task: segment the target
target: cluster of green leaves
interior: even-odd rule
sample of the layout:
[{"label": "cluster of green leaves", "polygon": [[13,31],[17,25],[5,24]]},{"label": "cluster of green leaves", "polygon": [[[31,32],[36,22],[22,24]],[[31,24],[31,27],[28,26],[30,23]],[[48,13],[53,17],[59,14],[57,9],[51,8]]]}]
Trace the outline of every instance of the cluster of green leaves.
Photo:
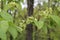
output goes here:
[{"label": "cluster of green leaves", "polygon": [[[39,21],[36,22],[35,24],[36,24],[37,27],[38,27],[39,30],[37,30],[37,34],[36,35],[40,35],[36,37],[40,37],[37,40],[41,39],[41,40],[48,40],[48,37],[50,37],[51,40],[59,40],[60,38],[59,38],[60,32],[59,32],[59,28],[60,28],[59,26],[60,26],[60,14],[59,13],[60,13],[59,8],[60,6],[54,4],[51,4],[51,6],[49,8],[47,4],[42,4],[46,6],[38,6],[42,8],[39,8],[40,9],[40,11],[39,10],[37,11],[38,7],[35,8],[34,13],[35,13],[34,15],[34,17],[36,17],[38,19],[39,18]],[[51,1],[51,2],[54,2],[54,1]],[[41,20],[42,20],[41,22],[39,22]],[[35,13],[37,11],[37,13]],[[47,36],[48,34],[49,36]],[[39,25],[39,24],[41,24]],[[51,30],[49,31],[49,30]],[[57,3],[58,3],[58,2]],[[54,5],[55,5],[55,6]],[[42,21],[43,21],[43,22]],[[40,28],[40,29],[39,28]],[[49,33],[48,33],[49,32]]]},{"label": "cluster of green leaves", "polygon": [[17,28],[15,27],[18,27],[13,24],[13,20],[12,16],[7,13],[3,12],[0,12],[0,17],[1,15],[0,19],[1,17],[0,22],[0,30],[1,34],[0,32],[0,38],[2,38],[2,40],[7,40],[7,35],[6,37],[8,31],[13,37],[14,38],[16,38],[18,33]]},{"label": "cluster of green leaves", "polygon": [[[3,0],[4,1],[4,8],[3,11],[0,12],[0,37],[2,40],[9,40],[10,39],[10,36],[9,35],[12,35],[13,39],[15,40],[17,38],[17,40],[25,40],[25,39],[23,39],[26,35],[24,33],[25,33],[25,29],[27,24],[32,23],[33,25],[37,27],[37,30],[34,32],[37,33],[40,37],[44,37],[45,39],[44,40],[47,40],[48,37],[47,35],[50,35],[50,37],[52,40],[59,40],[59,35],[60,35],[60,32],[59,32],[60,31],[59,29],[60,27],[59,26],[60,26],[60,14],[59,14],[59,11],[60,11],[60,6],[57,6],[56,7],[54,6],[54,8],[52,6],[48,8],[47,3],[44,3],[44,6],[40,6],[41,8],[40,11],[37,8],[34,9],[34,14],[32,16],[28,17],[26,13],[27,12],[26,9],[23,10],[21,9],[21,5],[20,2],[23,2],[23,0],[18,0],[17,2],[16,0],[8,0],[9,3],[7,5],[6,2],[7,0]],[[7,13],[7,11],[8,9],[11,9],[12,12],[16,9],[18,9],[18,13],[17,13],[18,14],[17,17],[15,19],[13,18],[14,17]],[[48,34],[48,30],[51,30],[50,33]],[[25,15],[27,18],[25,18]],[[15,23],[13,22],[15,20]],[[40,39],[37,39],[37,40],[40,40]],[[37,6],[38,8],[39,6]],[[37,13],[35,13],[37,11]],[[21,35],[19,33],[21,33]],[[18,36],[19,34],[20,36]],[[42,38],[41,40],[43,40]],[[55,9],[53,10],[53,9]],[[39,12],[38,12],[39,11]],[[13,13],[14,14],[14,13]],[[34,28],[33,28],[34,29]],[[21,32],[22,32],[22,33]],[[38,32],[38,33],[37,32]],[[24,35],[23,35],[24,34]],[[35,34],[36,35],[36,34]],[[25,35],[25,36],[24,35]],[[24,36],[24,37],[23,37]],[[9,39],[8,39],[9,38]],[[20,39],[19,39],[20,38]],[[21,38],[22,38],[22,39]]]},{"label": "cluster of green leaves", "polygon": [[[10,40],[10,37],[12,34],[13,40],[15,40],[17,37],[18,36],[18,33],[21,33],[22,32],[22,29],[16,25],[13,21],[14,21],[14,19],[13,16],[11,16],[9,13],[7,13],[7,11],[8,9],[14,10],[15,8],[14,8],[16,6],[16,7],[19,11],[21,11],[21,4],[19,4],[20,2],[23,2],[23,0],[19,0],[17,2],[19,2],[19,3],[17,3],[15,2],[16,0],[14,0],[11,3],[10,0],[3,0],[3,2],[4,4],[3,5],[4,5],[4,9],[3,10],[1,10],[1,12],[0,12],[0,38],[1,38],[1,40]],[[9,1],[9,3],[8,4],[6,4],[7,1]],[[8,35],[8,34],[10,34]],[[9,36],[10,35],[10,36]]]}]

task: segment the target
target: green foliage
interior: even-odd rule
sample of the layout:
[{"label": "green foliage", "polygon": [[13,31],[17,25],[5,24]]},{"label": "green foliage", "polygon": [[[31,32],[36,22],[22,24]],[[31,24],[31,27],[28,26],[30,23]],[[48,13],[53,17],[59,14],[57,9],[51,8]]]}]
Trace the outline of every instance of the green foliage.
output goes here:
[{"label": "green foliage", "polygon": [[0,22],[0,38],[2,38],[2,40],[7,40],[7,38],[6,33],[9,27],[8,21],[3,20],[1,21]]},{"label": "green foliage", "polygon": [[38,29],[41,29],[43,27],[44,23],[45,22],[40,20],[38,21],[34,20],[34,22]]},{"label": "green foliage", "polygon": [[[11,22],[13,21],[11,15],[10,15],[6,13],[5,15],[3,14],[5,13],[1,13],[2,18],[4,19],[0,21],[0,38],[3,40],[7,40],[7,36],[6,33],[9,32],[15,40],[16,36],[17,38],[18,32],[18,31],[16,27],[18,26],[14,26],[16,25]],[[6,16],[4,17],[2,16],[4,16]]]},{"label": "green foliage", "polygon": [[14,39],[16,38],[18,34],[17,29],[16,29],[14,24],[13,23],[9,23],[10,25],[8,26],[10,26],[8,30],[10,34],[11,34]]},{"label": "green foliage", "polygon": [[51,17],[60,27],[60,17],[55,15],[51,15]]},{"label": "green foliage", "polygon": [[[20,27],[17,26],[13,23],[14,19],[13,21],[14,18],[8,13],[7,12],[8,9],[14,10],[15,9],[14,6],[17,6],[17,9],[21,10],[21,6],[18,4],[14,2],[12,2],[6,5],[3,6],[5,6],[3,11],[0,12],[0,38],[3,40],[7,40],[9,39],[6,39],[10,37],[7,37],[7,33],[11,33],[9,34],[12,35],[13,39],[17,38],[18,32],[21,33],[22,31]],[[5,1],[6,0],[4,0],[4,1]]]},{"label": "green foliage", "polygon": [[0,15],[3,19],[7,21],[11,21],[12,23],[13,19],[12,16],[9,14],[5,12],[1,12]]},{"label": "green foliage", "polygon": [[8,26],[8,21],[4,21],[4,20],[0,22],[0,32],[3,31],[1,32],[6,33],[8,29],[9,25]]},{"label": "green foliage", "polygon": [[[0,37],[2,40],[8,40],[8,38],[10,39],[10,37],[12,35],[12,36],[14,40],[25,40],[26,37],[26,30],[25,30],[26,29],[26,26],[27,24],[32,23],[34,25],[34,27],[36,26],[37,27],[37,30],[35,31],[35,28],[33,28],[34,29],[34,32],[35,33],[34,36],[36,36],[37,35],[38,38],[37,38],[37,40],[48,40],[48,37],[50,37],[50,39],[52,39],[52,40],[60,40],[59,36],[60,37],[60,32],[59,31],[60,31],[60,27],[59,26],[60,26],[60,14],[59,14],[60,12],[59,11],[60,11],[60,6],[56,6],[56,5],[55,6],[51,3],[56,1],[59,2],[59,0],[54,0],[52,1],[52,0],[50,0],[50,2],[51,4],[50,4],[50,7],[48,7],[48,3],[46,3],[44,2],[44,4],[42,6],[41,5],[38,5],[37,7],[34,8],[34,12],[33,15],[29,17],[27,16],[27,9],[26,8],[22,10],[22,7],[20,2],[23,2],[24,0],[18,0],[16,1],[16,0],[3,0],[4,4],[3,6],[4,6],[4,9],[3,10],[1,10],[1,12],[0,12]],[[9,13],[6,12],[10,9],[12,13],[11,15]],[[14,11],[17,10],[17,13],[15,12],[16,14],[14,18]],[[7,1],[9,2],[6,4]],[[11,35],[8,37],[8,35]],[[40,9],[39,7],[41,7]],[[39,10],[41,10],[39,11]],[[36,13],[36,12],[38,12]],[[48,32],[50,32],[48,33]],[[14,22],[15,21],[15,22]],[[50,30],[50,31],[49,30]],[[35,38],[35,37],[34,38]]]}]

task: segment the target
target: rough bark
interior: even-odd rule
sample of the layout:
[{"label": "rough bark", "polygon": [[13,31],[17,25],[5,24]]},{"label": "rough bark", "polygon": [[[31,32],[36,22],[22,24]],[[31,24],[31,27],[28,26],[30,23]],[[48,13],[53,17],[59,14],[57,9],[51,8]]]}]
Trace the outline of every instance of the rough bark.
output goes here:
[{"label": "rough bark", "polygon": [[[33,27],[32,23],[28,24],[27,23],[26,30],[26,40],[33,40],[32,34],[33,32]],[[27,6],[28,4],[27,10],[28,16],[34,15],[33,14],[33,8],[34,0],[27,0]]]},{"label": "rough bark", "polygon": [[33,12],[34,8],[33,10],[34,0],[27,0],[27,6],[28,4],[27,10],[28,16],[34,15],[33,14]]}]

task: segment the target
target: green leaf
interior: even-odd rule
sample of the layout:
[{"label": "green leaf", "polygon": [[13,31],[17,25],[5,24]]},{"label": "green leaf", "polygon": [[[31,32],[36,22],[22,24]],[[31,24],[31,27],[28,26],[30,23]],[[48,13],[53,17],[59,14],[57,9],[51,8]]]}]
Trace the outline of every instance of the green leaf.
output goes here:
[{"label": "green leaf", "polygon": [[1,12],[0,14],[2,18],[6,20],[7,21],[13,21],[13,19],[11,15],[5,12]]},{"label": "green leaf", "polygon": [[6,33],[7,31],[9,26],[8,21],[0,21],[0,32]]},{"label": "green leaf", "polygon": [[34,21],[35,25],[38,26],[39,26],[38,23],[38,21]]},{"label": "green leaf", "polygon": [[20,27],[16,27],[17,31],[20,33],[22,33],[23,29]]},{"label": "green leaf", "polygon": [[35,25],[39,28],[37,29],[41,29],[43,27],[44,23],[44,21],[40,21],[42,20],[38,21],[34,21]]},{"label": "green leaf", "polygon": [[17,3],[12,1],[13,2],[11,2],[6,5],[5,4],[4,11],[8,12],[6,11],[9,9],[13,10],[12,9],[14,10],[15,8],[15,5],[19,12],[23,9],[22,8],[21,3]]},{"label": "green leaf", "polygon": [[7,32],[9,25],[8,26],[8,21],[0,21],[0,38],[3,40],[7,40],[6,32]]},{"label": "green leaf", "polygon": [[10,24],[9,30],[8,30],[14,39],[17,37],[18,33],[16,29],[13,24]]},{"label": "green leaf", "polygon": [[42,29],[45,34],[47,34],[47,26],[45,24],[44,27]]},{"label": "green leaf", "polygon": [[6,33],[0,32],[0,38],[3,40],[7,40],[7,36]]},{"label": "green leaf", "polygon": [[39,21],[39,27],[40,25],[39,29],[41,29],[43,27],[44,23],[44,21]]},{"label": "green leaf", "polygon": [[60,27],[60,17],[55,15],[51,15],[51,17]]}]

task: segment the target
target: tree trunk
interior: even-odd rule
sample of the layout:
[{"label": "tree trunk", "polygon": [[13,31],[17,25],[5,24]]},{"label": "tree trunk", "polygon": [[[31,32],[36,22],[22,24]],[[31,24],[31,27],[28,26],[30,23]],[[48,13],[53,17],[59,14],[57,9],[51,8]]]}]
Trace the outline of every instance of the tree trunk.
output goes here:
[{"label": "tree trunk", "polygon": [[3,0],[1,0],[1,12],[3,9]]},{"label": "tree trunk", "polygon": [[[47,32],[48,30],[47,34],[48,32],[48,36],[47,40],[51,40],[50,33],[51,32],[49,27],[47,27]],[[51,0],[48,0],[48,8],[52,7],[51,6]],[[48,10],[49,12],[49,9]],[[49,13],[50,15],[50,12]],[[49,22],[49,24],[50,24],[50,23]]]},{"label": "tree trunk", "polygon": [[[33,35],[33,27],[32,23],[28,24],[27,23],[26,30],[26,40],[33,40],[32,33]],[[27,10],[28,16],[34,15],[33,14],[33,10],[34,0],[27,0],[27,6],[28,4]]]},{"label": "tree trunk", "polygon": [[28,4],[27,10],[28,16],[29,16],[33,15],[33,11],[34,9],[33,8],[34,4],[34,0],[27,0],[27,6]]},{"label": "tree trunk", "polygon": [[51,32],[49,28],[47,27],[48,31],[47,34],[48,32],[48,39],[46,40],[51,40],[50,33]]}]

